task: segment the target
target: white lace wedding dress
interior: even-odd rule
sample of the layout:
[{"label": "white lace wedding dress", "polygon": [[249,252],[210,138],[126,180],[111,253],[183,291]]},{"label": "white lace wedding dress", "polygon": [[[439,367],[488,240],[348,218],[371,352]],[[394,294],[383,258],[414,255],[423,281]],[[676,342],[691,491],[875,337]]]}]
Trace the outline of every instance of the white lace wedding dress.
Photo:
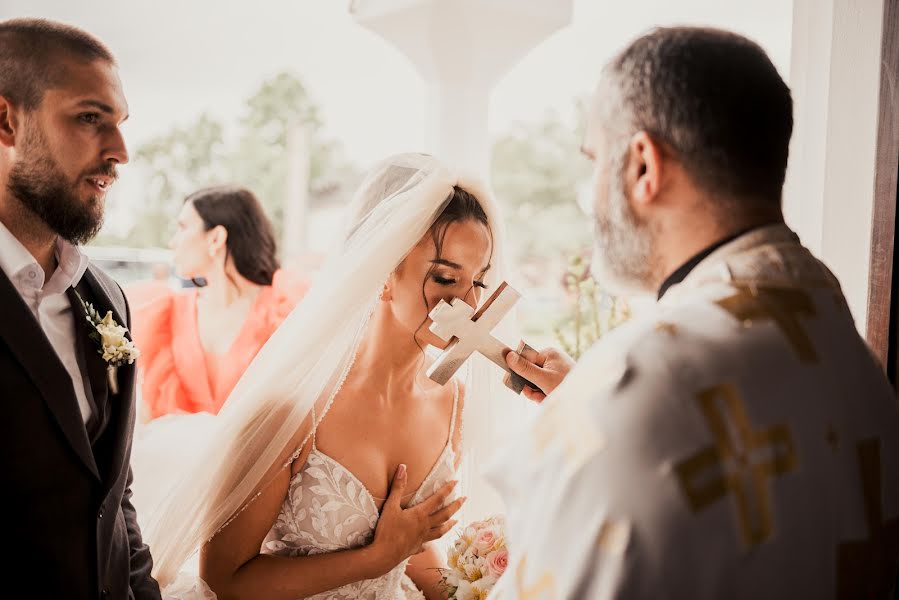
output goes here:
[{"label": "white lace wedding dress", "polygon": [[[356,476],[340,463],[318,449],[313,433],[312,446],[305,464],[290,480],[287,495],[274,524],[264,540],[260,553],[292,557],[305,556],[361,547],[372,542],[379,517],[378,504],[386,499],[375,498]],[[423,600],[424,596],[405,573],[408,558],[386,574],[375,579],[363,580],[308,597],[309,600]],[[454,380],[454,398],[448,438],[443,450],[418,489],[408,495],[404,505],[408,507],[422,502],[455,477],[455,454],[452,444],[457,415],[459,391],[458,385]],[[163,600],[213,600],[215,596],[202,580],[183,572],[174,583],[163,591]],[[299,449],[285,467],[301,454]],[[456,498],[454,492],[447,502]]]},{"label": "white lace wedding dress", "polygon": [[[356,476],[340,463],[318,449],[313,433],[312,446],[305,464],[290,481],[287,495],[274,525],[263,543],[261,552],[285,556],[305,556],[361,547],[372,542],[379,517],[378,501]],[[407,559],[382,577],[357,582],[310,597],[315,600],[362,599],[368,600],[423,599],[423,595],[405,573]],[[442,452],[419,488],[410,494],[411,498],[405,505],[413,506],[425,500],[454,476],[455,455],[452,445],[458,399],[458,385],[454,383],[454,399],[449,438]]]}]

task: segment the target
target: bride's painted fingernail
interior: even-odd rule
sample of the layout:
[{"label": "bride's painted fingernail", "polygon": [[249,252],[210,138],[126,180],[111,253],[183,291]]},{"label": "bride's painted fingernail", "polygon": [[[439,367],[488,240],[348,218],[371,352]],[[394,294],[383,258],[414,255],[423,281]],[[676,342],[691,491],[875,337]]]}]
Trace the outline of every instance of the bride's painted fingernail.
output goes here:
[{"label": "bride's painted fingernail", "polygon": [[398,468],[398,471],[397,476],[401,478],[405,476],[406,474],[406,465],[404,464],[400,464]]}]

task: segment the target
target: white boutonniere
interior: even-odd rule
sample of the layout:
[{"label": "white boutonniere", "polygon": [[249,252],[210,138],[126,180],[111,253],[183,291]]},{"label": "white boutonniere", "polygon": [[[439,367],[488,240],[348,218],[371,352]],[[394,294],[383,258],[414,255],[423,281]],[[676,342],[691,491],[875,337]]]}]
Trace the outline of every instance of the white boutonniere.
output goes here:
[{"label": "white boutonniere", "polygon": [[107,311],[106,315],[101,318],[99,313],[91,304],[84,301],[76,290],[76,294],[86,313],[86,319],[92,330],[88,337],[98,343],[98,352],[107,364],[108,383],[112,394],[118,393],[117,378],[117,370],[120,365],[131,364],[140,356],[140,351],[134,343],[125,336],[128,332],[127,328],[118,324],[113,317],[112,311]]}]

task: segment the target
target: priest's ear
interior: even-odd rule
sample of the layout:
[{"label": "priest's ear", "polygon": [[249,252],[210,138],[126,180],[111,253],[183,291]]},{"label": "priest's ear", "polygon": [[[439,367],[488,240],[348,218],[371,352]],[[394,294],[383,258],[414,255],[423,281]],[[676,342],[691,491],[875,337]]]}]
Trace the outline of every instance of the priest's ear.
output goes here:
[{"label": "priest's ear", "polygon": [[631,138],[628,149],[628,159],[625,175],[625,182],[631,199],[638,211],[640,207],[648,207],[655,202],[659,194],[666,165],[666,154],[660,142],[645,131],[639,131]]}]

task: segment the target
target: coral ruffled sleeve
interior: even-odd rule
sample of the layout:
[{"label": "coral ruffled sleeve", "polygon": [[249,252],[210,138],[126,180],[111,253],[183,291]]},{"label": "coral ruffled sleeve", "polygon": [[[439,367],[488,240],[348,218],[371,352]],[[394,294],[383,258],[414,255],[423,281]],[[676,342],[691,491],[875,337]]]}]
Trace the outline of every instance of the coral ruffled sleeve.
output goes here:
[{"label": "coral ruffled sleeve", "polygon": [[132,336],[141,353],[137,363],[143,403],[151,418],[174,412],[179,412],[179,401],[184,399],[186,395],[176,371],[173,347],[173,313],[176,295],[172,292],[160,293],[157,289],[151,294],[145,295],[141,289],[125,290],[132,305]]},{"label": "coral ruffled sleeve", "polygon": [[144,407],[150,419],[171,413],[182,412],[193,413],[203,411],[217,414],[240,378],[257,353],[305,294],[309,286],[306,279],[291,271],[279,270],[274,277],[272,286],[263,288],[257,300],[229,350],[222,354],[210,355],[203,350],[196,328],[196,291],[160,293],[158,288],[134,294],[127,292],[133,307],[133,339],[143,353],[138,360],[138,368],[143,380],[141,386]]}]

